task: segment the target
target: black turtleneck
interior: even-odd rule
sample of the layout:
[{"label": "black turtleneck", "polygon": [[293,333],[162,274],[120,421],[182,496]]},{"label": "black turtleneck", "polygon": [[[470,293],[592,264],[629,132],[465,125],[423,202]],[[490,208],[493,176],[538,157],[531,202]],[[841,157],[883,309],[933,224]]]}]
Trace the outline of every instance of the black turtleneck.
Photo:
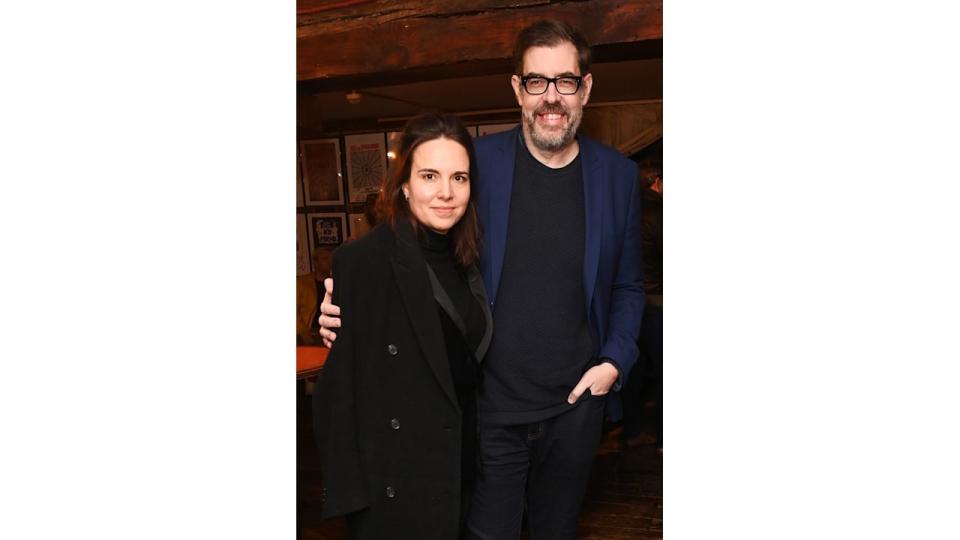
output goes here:
[{"label": "black turtleneck", "polygon": [[485,330],[485,322],[482,309],[470,289],[463,273],[455,262],[454,254],[449,237],[421,227],[420,244],[426,262],[430,265],[464,323],[467,333],[467,341],[466,345],[459,330],[443,309],[437,305],[441,318],[449,361],[455,384],[475,385],[477,381],[477,371],[475,363],[468,351],[476,350]]},{"label": "black turtleneck", "polygon": [[475,391],[480,379],[480,371],[471,352],[476,350],[485,332],[485,317],[481,306],[470,290],[465,276],[456,263],[449,236],[440,234],[420,226],[419,242],[425,260],[434,272],[464,323],[466,330],[466,343],[459,329],[439,304],[437,306],[445,342],[447,356],[459,403],[463,414],[462,433],[462,475],[465,483],[472,483],[475,472],[475,436],[476,406]]}]

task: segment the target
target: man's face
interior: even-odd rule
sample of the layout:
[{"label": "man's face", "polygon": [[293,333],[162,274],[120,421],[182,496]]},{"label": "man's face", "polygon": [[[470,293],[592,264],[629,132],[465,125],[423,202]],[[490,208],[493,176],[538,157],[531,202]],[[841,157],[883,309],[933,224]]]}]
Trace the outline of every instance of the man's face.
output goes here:
[{"label": "man's face", "polygon": [[[548,84],[546,92],[539,95],[531,95],[523,89],[520,77],[516,75],[512,76],[511,80],[514,91],[522,111],[523,127],[526,140],[541,151],[556,152],[568,146],[573,140],[581,120],[583,107],[588,102],[592,85],[592,74],[585,74],[578,91],[570,96],[558,93],[555,83]],[[527,76],[535,75],[549,78],[580,75],[576,48],[573,44],[565,42],[554,47],[531,47],[524,55],[522,75]]]}]

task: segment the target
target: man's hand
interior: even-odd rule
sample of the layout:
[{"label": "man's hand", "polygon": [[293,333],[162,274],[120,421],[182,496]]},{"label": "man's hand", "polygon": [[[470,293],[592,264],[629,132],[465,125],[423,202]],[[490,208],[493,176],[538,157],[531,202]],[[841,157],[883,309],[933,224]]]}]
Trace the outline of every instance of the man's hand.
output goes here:
[{"label": "man's hand", "polygon": [[340,308],[332,303],[333,282],[333,278],[325,278],[324,283],[326,291],[321,306],[321,314],[319,318],[319,323],[321,326],[319,332],[325,346],[331,348],[333,343],[336,339],[336,333],[330,328],[339,328],[341,325],[339,317],[340,313]]},{"label": "man's hand", "polygon": [[597,396],[607,394],[619,375],[617,368],[611,362],[605,362],[593,367],[586,371],[567,399],[568,403],[572,404],[576,402],[588,387],[592,395]]}]

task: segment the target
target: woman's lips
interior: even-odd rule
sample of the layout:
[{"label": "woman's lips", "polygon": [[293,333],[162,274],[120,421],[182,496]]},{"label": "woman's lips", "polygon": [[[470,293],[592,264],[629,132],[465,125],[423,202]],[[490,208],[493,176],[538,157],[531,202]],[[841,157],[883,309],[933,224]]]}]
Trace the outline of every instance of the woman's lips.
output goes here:
[{"label": "woman's lips", "polygon": [[454,207],[433,207],[433,209],[438,215],[446,217],[451,215],[455,212],[456,208]]}]

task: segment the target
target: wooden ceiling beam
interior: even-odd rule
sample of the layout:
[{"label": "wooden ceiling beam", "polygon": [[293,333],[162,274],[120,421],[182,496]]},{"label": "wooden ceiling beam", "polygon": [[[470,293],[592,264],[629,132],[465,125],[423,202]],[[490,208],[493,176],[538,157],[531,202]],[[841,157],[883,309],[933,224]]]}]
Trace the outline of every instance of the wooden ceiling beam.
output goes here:
[{"label": "wooden ceiling beam", "polygon": [[[478,76],[495,75],[499,74],[506,76],[512,71],[512,63],[510,58],[503,58],[414,68],[401,71],[369,73],[337,77],[322,78],[298,81],[297,90],[299,95],[307,95],[325,92],[358,90],[386,86]],[[592,47],[593,59],[595,65],[600,63],[662,58],[662,40],[649,40],[640,42],[603,45]]]},{"label": "wooden ceiling beam", "polygon": [[422,17],[456,16],[480,13],[488,10],[552,4],[552,0],[341,0],[337,1],[321,0],[298,0],[297,13],[297,37],[336,33],[399,19]]},{"label": "wooden ceiling beam", "polygon": [[464,1],[423,1],[343,0],[333,3],[316,0],[301,0],[298,4],[297,81],[305,81],[341,78],[365,78],[376,74],[431,71],[438,66],[479,65],[500,70],[511,54],[514,40],[521,29],[540,19],[553,18],[569,22],[581,30],[592,45],[615,45],[641,42],[662,43],[662,0],[605,0],[556,2],[508,0]]}]

